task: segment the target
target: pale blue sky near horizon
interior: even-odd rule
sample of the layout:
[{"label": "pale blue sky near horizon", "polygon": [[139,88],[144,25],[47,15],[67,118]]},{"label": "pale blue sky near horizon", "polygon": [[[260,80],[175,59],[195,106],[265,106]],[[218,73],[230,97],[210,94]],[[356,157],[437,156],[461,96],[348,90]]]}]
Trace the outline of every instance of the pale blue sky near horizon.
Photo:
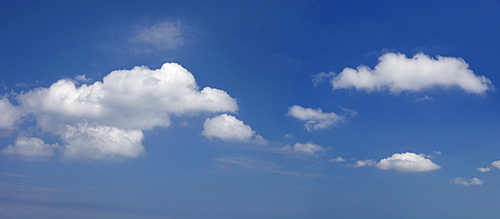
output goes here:
[{"label": "pale blue sky near horizon", "polygon": [[500,3],[496,1],[325,1],[4,1],[0,10],[0,204],[0,218],[497,218],[500,213],[497,204],[500,200],[500,96],[498,92],[500,81]]}]

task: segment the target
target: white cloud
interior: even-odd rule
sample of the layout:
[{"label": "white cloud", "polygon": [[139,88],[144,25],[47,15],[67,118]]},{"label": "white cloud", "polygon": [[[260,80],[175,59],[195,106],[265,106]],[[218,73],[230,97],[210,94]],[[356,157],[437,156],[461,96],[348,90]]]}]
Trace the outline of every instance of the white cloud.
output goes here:
[{"label": "white cloud", "polygon": [[484,181],[477,178],[467,179],[462,177],[458,177],[450,180],[450,182],[454,184],[466,186],[477,185],[483,185]]},{"label": "white cloud", "polygon": [[293,151],[303,153],[309,156],[317,156],[322,153],[328,150],[323,147],[309,142],[303,144],[303,143],[296,142],[293,147],[289,145],[282,147],[282,150],[289,151]]},{"label": "white cloud", "polygon": [[357,168],[360,167],[369,166],[373,166],[377,165],[377,162],[375,160],[371,159],[366,159],[368,160],[360,160],[356,161],[356,163],[352,166]]},{"label": "white cloud", "polygon": [[421,53],[417,54],[412,58],[407,58],[405,54],[387,53],[379,57],[379,63],[372,69],[363,65],[358,66],[357,69],[346,68],[332,80],[333,89],[352,88],[368,91],[381,90],[388,90],[393,93],[397,94],[403,91],[418,91],[438,87],[457,87],[471,93],[479,94],[483,94],[491,87],[491,82],[487,77],[475,75],[473,71],[468,68],[468,64],[462,58],[446,57],[439,56],[435,59]]},{"label": "white cloud", "polygon": [[434,99],[435,98],[425,95],[424,97],[418,98],[415,99],[415,102],[420,102],[429,101],[433,101]]},{"label": "white cloud", "polygon": [[28,138],[30,137],[18,137],[14,145],[10,145],[2,150],[2,154],[11,155],[16,155],[30,157],[38,157],[36,156],[45,157],[49,157],[54,155],[56,150],[59,148],[58,144],[46,144],[42,139],[34,137]]},{"label": "white cloud", "polygon": [[490,164],[494,167],[500,169],[500,160],[496,160],[498,161],[494,161]]},{"label": "white cloud", "polygon": [[407,152],[405,153],[395,153],[390,157],[382,159],[377,165],[377,168],[385,170],[392,169],[401,172],[423,172],[436,170],[441,168],[440,166],[434,163],[430,159],[426,159],[424,155]]},{"label": "white cloud", "polygon": [[194,114],[204,111],[212,112],[237,111],[237,102],[222,90],[206,87],[200,91],[192,74],[181,66],[175,63],[165,63],[160,69],[152,70],[144,66],[135,67],[131,70],[122,70],[114,71],[103,78],[103,82],[96,82],[90,85],[84,84],[78,88],[71,80],[60,80],[48,88],[38,88],[18,96],[22,108],[37,115],[40,127],[48,129],[56,125],[52,123],[58,123],[85,119],[92,123],[101,123],[123,129],[150,129],[155,126],[170,126],[169,114],[179,115]]},{"label": "white cloud", "polygon": [[81,75],[76,75],[75,78],[76,81],[87,82],[91,80],[90,78],[87,78],[85,74]]},{"label": "white cloud", "polygon": [[123,158],[133,158],[145,153],[145,149],[141,143],[143,139],[143,133],[139,130],[122,130],[115,127],[103,126],[92,124],[80,123],[75,126],[67,125],[65,134],[60,137],[66,144],[63,153],[64,158],[77,159],[81,159],[112,160]]},{"label": "white cloud", "polygon": [[488,167],[480,167],[476,169],[480,172],[488,172],[492,170]]},{"label": "white cloud", "polygon": [[344,162],[347,160],[343,158],[339,156],[340,157],[333,158],[328,161],[330,162]]},{"label": "white cloud", "polygon": [[315,75],[311,75],[312,83],[313,81],[313,86],[316,87],[326,78],[330,78],[335,76],[336,74],[332,72],[328,73],[322,72]]},{"label": "white cloud", "polygon": [[284,134],[283,138],[295,138],[295,134],[291,133],[288,133]]},{"label": "white cloud", "polygon": [[73,80],[62,79],[47,88],[37,88],[16,96],[21,106],[15,107],[5,99],[0,100],[0,107],[11,116],[4,118],[0,115],[0,128],[9,128],[25,114],[34,115],[38,127],[43,131],[59,136],[66,145],[62,145],[63,156],[67,157],[97,159],[114,159],[118,157],[132,158],[144,154],[144,149],[141,143],[143,138],[142,131],[158,127],[168,127],[170,123],[170,115],[185,116],[195,115],[201,112],[235,112],[238,108],[236,100],[232,98],[224,91],[209,87],[201,89],[197,86],[194,76],[187,70],[178,64],[174,63],[165,63],[160,69],[152,70],[143,66],[134,68],[130,70],[118,70],[112,72],[99,81],[89,85],[85,84],[77,86]]},{"label": "white cloud", "polygon": [[226,114],[222,114],[212,118],[207,118],[204,124],[204,129],[201,134],[208,138],[218,138],[224,141],[233,142],[244,142],[248,143],[252,142],[255,144],[266,144],[267,142],[262,136],[256,135],[254,130],[250,126],[246,125],[243,121],[239,120],[233,116]]},{"label": "white cloud", "polygon": [[308,108],[304,108],[295,104],[294,106],[290,107],[288,111],[287,115],[291,116],[303,121],[306,121],[305,125],[306,129],[310,132],[314,130],[326,129],[339,123],[344,121],[346,119],[342,116],[338,115],[334,113],[329,113],[323,112],[321,108],[316,109]]},{"label": "white cloud", "polygon": [[131,42],[137,44],[143,53],[147,53],[155,51],[163,51],[176,49],[184,45],[190,36],[187,32],[187,26],[179,21],[163,21],[153,24],[143,25],[137,28],[134,34],[130,39]]},{"label": "white cloud", "polygon": [[260,135],[255,135],[253,141],[252,139],[252,144],[259,145],[265,145],[269,142]]},{"label": "white cloud", "polygon": [[0,129],[10,129],[14,128],[16,122],[23,116],[21,111],[17,107],[13,106],[10,102],[6,97],[2,97],[0,100]]},{"label": "white cloud", "polygon": [[495,168],[500,169],[500,160],[496,160],[498,161],[493,161],[491,164],[491,166],[485,167],[480,167],[476,169],[480,172],[488,172],[492,170],[492,168]]},{"label": "white cloud", "polygon": [[313,174],[305,174],[294,172],[287,171],[283,170],[281,166],[275,162],[269,161],[260,160],[242,156],[227,156],[223,157],[217,157],[213,159],[215,161],[219,163],[218,167],[220,170],[229,172],[230,171],[239,170],[251,172],[265,172],[285,175],[292,176],[304,177],[313,178],[319,177],[319,175]]}]

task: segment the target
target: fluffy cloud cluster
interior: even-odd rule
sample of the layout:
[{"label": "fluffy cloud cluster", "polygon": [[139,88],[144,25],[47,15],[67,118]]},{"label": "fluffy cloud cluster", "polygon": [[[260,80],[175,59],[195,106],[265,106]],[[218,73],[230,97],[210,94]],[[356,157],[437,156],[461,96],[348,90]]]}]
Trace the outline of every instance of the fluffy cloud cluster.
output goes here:
[{"label": "fluffy cloud cluster", "polygon": [[201,134],[208,138],[218,138],[224,141],[231,142],[242,142],[258,144],[266,144],[267,142],[262,136],[256,135],[254,130],[250,126],[246,125],[243,121],[239,120],[233,116],[227,114],[223,114],[212,118],[207,118],[204,124],[204,129]]},{"label": "fluffy cloud cluster", "polygon": [[491,87],[491,82],[487,77],[475,75],[473,71],[468,68],[468,64],[462,58],[446,57],[439,56],[435,59],[421,53],[416,55],[412,58],[407,58],[405,54],[388,53],[383,55],[379,58],[379,62],[373,70],[363,65],[356,67],[358,69],[346,68],[337,76],[333,78],[332,83],[334,89],[353,88],[366,91],[383,90],[388,90],[393,93],[397,94],[403,91],[418,91],[438,87],[457,87],[471,93],[479,94],[483,94]]},{"label": "fluffy cloud cluster", "polygon": [[287,114],[288,115],[303,121],[306,121],[305,126],[308,131],[324,129],[328,128],[337,124],[344,121],[345,117],[336,114],[332,112],[330,113],[323,112],[321,108],[315,109],[309,108],[305,108],[297,105],[293,105],[295,106],[290,107]]},{"label": "fluffy cloud cluster", "polygon": [[500,169],[500,160],[496,160],[498,161],[494,161],[492,162],[490,167],[480,167],[476,169],[480,172],[487,172],[491,171],[491,168],[495,168]]},{"label": "fluffy cloud cluster", "polygon": [[376,166],[380,169],[386,170],[393,169],[400,172],[423,172],[436,170],[441,168],[440,166],[432,162],[431,160],[426,158],[425,155],[407,152],[405,153],[395,153],[390,157],[380,160]]},{"label": "fluffy cloud cluster", "polygon": [[292,151],[301,153],[305,154],[309,156],[319,156],[319,155],[327,150],[323,147],[312,143],[311,142],[303,143],[296,142],[293,146],[287,145],[283,147],[282,146],[282,150],[287,151]]},{"label": "fluffy cloud cluster", "polygon": [[454,184],[466,186],[478,185],[483,185],[484,181],[480,179],[476,178],[475,177],[471,179],[467,179],[462,177],[458,177],[450,180],[450,182]]},{"label": "fluffy cloud cluster", "polygon": [[[61,148],[63,156],[70,158],[111,159],[123,157],[128,158],[136,157],[146,152],[142,145],[143,131],[156,127],[166,127],[170,125],[170,116],[194,115],[201,112],[235,112],[238,108],[235,100],[224,91],[218,89],[207,87],[200,90],[196,83],[194,76],[187,70],[178,64],[174,63],[165,63],[160,69],[152,70],[143,66],[127,70],[114,71],[104,77],[102,82],[98,81],[90,85],[84,84],[78,87],[73,80],[62,79],[47,88],[38,88],[16,96],[20,106],[14,106],[4,97],[0,102],[0,108],[4,113],[0,118],[0,127],[5,128],[11,127],[25,115],[33,115],[39,128],[43,131],[59,136],[63,143]],[[22,151],[15,148],[21,145],[16,143],[12,148],[11,152]],[[19,152],[18,155],[27,155],[30,153]],[[41,155],[47,153],[34,153],[33,155]]]}]

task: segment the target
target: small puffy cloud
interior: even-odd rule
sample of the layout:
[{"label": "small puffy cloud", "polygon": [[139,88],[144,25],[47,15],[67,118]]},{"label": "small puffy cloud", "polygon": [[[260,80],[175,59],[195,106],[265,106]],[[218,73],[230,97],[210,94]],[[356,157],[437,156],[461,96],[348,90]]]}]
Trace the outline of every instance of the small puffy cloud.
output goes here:
[{"label": "small puffy cloud", "polygon": [[215,113],[222,112],[235,112],[238,108],[236,100],[224,91],[219,89],[208,87],[200,89],[196,83],[194,76],[186,69],[175,63],[164,63],[160,69],[152,70],[144,66],[137,66],[130,70],[120,70],[114,71],[107,75],[100,81],[79,86],[73,80],[63,79],[58,81],[47,88],[41,87],[16,95],[20,106],[14,106],[5,98],[0,100],[0,128],[11,128],[26,115],[35,117],[36,126],[44,132],[59,136],[62,144],[60,150],[64,158],[116,160],[118,158],[133,158],[145,153],[142,143],[143,137],[143,131],[158,127],[168,127],[171,123],[170,116],[190,116],[205,112]]},{"label": "small puffy cloud", "polygon": [[462,177],[458,177],[450,180],[451,183],[459,185],[468,186],[478,185],[479,186],[484,184],[484,181],[480,179],[476,178],[475,177],[471,179],[467,179]]},{"label": "small puffy cloud", "polygon": [[373,166],[377,165],[377,162],[375,160],[371,159],[366,159],[368,160],[357,160],[355,164],[351,165],[354,167],[359,168],[357,167]]},{"label": "small puffy cloud", "polygon": [[141,52],[146,53],[157,51],[162,51],[173,50],[178,48],[182,46],[191,38],[187,31],[187,26],[179,21],[163,21],[152,24],[148,24],[137,27],[133,35],[130,39],[130,41],[138,46],[138,49],[142,49]]},{"label": "small puffy cloud", "polygon": [[317,156],[322,153],[328,150],[323,147],[310,142],[304,143],[300,143],[298,142],[293,145],[294,146],[287,145],[283,147],[282,146],[282,150],[287,151],[292,151],[301,153],[305,154],[309,156]]},{"label": "small puffy cloud", "polygon": [[488,172],[492,170],[492,168],[500,169],[500,160],[496,161],[493,161],[491,164],[491,166],[485,167],[480,167],[476,169],[480,172]]},{"label": "small puffy cloud", "polygon": [[347,160],[343,158],[339,156],[340,157],[333,158],[328,161],[330,162],[344,162]]},{"label": "small puffy cloud", "polygon": [[494,161],[490,164],[494,167],[500,169],[500,160],[496,160],[498,161]]},{"label": "small puffy cloud", "polygon": [[255,144],[266,144],[267,142],[262,136],[256,135],[254,130],[248,125],[244,124],[244,122],[238,119],[233,116],[226,114],[222,114],[212,118],[207,118],[203,126],[204,130],[200,133],[204,136],[208,138],[218,138],[224,141],[231,142],[243,142],[248,143],[252,142]]},{"label": "small puffy cloud", "polygon": [[306,121],[305,125],[306,129],[310,132],[313,130],[327,129],[345,120],[345,117],[336,114],[332,112],[330,113],[323,112],[321,108],[315,109],[309,108],[305,108],[297,105],[293,105],[295,106],[290,107],[287,114],[288,115],[303,121]]},{"label": "small puffy cloud", "polygon": [[480,167],[476,169],[480,172],[488,172],[492,170],[488,167]]},{"label": "small puffy cloud", "polygon": [[441,87],[455,87],[460,88],[470,93],[483,94],[491,87],[491,82],[487,77],[475,75],[466,62],[460,58],[438,56],[437,59],[432,58],[427,55],[421,53],[417,54],[412,58],[407,58],[405,54],[387,53],[379,57],[379,63],[372,69],[363,65],[358,66],[357,69],[346,68],[333,79],[332,84],[334,89],[346,89],[351,88],[368,91],[380,91],[387,90],[394,94],[397,94],[404,91],[420,91],[426,89]]},{"label": "small puffy cloud", "polygon": [[14,145],[10,145],[7,147],[1,150],[1,154],[11,155],[15,155],[29,157],[49,157],[55,155],[55,151],[59,148],[58,144],[46,144],[42,139],[34,137],[28,138],[30,137],[18,137]]},{"label": "small puffy cloud", "polygon": [[440,166],[434,163],[430,159],[426,159],[424,155],[407,152],[405,153],[395,153],[390,157],[382,159],[376,166],[380,169],[385,170],[393,169],[399,172],[423,172],[436,170],[441,168]]}]

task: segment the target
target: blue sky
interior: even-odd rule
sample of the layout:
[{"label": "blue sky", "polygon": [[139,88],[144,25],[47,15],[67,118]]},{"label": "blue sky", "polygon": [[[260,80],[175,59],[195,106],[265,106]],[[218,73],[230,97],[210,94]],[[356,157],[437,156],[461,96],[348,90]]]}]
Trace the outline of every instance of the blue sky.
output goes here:
[{"label": "blue sky", "polygon": [[498,92],[500,61],[499,2],[494,1],[107,1],[61,2],[5,1],[0,10],[0,216],[4,218],[497,218],[500,213],[497,204],[500,200],[500,96]]}]

